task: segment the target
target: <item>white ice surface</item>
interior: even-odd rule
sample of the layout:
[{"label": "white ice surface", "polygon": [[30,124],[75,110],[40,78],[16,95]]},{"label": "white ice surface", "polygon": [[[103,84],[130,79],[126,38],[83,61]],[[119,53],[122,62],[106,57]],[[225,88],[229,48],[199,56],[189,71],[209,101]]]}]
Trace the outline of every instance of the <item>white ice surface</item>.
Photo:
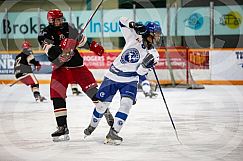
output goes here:
[{"label": "white ice surface", "polygon": [[[145,99],[141,92],[138,93],[137,105],[134,105],[126,122],[119,135],[123,137],[124,141],[120,146],[103,145],[103,141],[109,129],[104,118],[92,135],[85,140],[83,138],[83,131],[89,124],[94,105],[86,96],[72,96],[70,88],[68,91],[67,105],[68,113],[68,123],[71,140],[68,142],[53,143],[50,134],[56,130],[56,125],[51,101],[44,103],[35,103],[29,87],[22,85],[17,85],[10,87],[7,85],[0,85],[0,161],[109,161],[216,161],[242,161],[243,155],[243,86],[206,86],[206,89],[202,90],[170,89],[163,89],[166,100],[178,132],[179,138],[183,144],[181,146],[176,139],[174,131],[161,96],[155,99]],[[117,95],[111,105],[111,111],[114,115],[119,106],[119,95]],[[42,94],[49,98],[49,85],[40,85],[40,90]]]}]

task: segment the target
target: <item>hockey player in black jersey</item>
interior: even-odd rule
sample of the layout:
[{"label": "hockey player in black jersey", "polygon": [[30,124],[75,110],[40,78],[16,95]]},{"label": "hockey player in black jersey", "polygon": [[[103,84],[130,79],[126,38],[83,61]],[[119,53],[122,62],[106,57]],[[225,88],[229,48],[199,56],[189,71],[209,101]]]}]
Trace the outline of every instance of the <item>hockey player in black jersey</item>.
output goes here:
[{"label": "hockey player in black jersey", "polygon": [[39,83],[32,71],[31,65],[33,65],[35,66],[35,70],[39,71],[41,67],[41,63],[40,65],[39,61],[36,61],[33,55],[30,42],[26,41],[24,41],[22,45],[22,49],[21,53],[17,55],[15,60],[14,69],[15,77],[23,83],[28,86],[30,85],[34,96],[36,101],[38,102],[42,102],[47,99],[46,98],[40,95],[39,88]]},{"label": "hockey player in black jersey", "polygon": [[[104,51],[103,47],[94,41],[88,42],[86,36],[79,34],[78,30],[71,24],[64,22],[63,14],[61,10],[57,9],[53,9],[47,12],[47,18],[49,25],[40,32],[38,36],[38,40],[43,49],[47,55],[49,60],[53,63],[53,68],[50,87],[50,92],[51,100],[53,101],[54,111],[58,128],[58,130],[52,133],[53,141],[69,140],[69,132],[67,124],[66,93],[68,85],[75,82],[81,86],[83,92],[95,103],[99,100],[95,97],[98,90],[96,81],[93,75],[87,67],[83,63],[83,59],[78,51],[76,47],[89,49],[98,55],[102,55]],[[112,126],[113,122],[113,117],[107,109],[106,113],[108,117],[106,117],[109,126]],[[64,138],[59,137],[63,136]]]}]

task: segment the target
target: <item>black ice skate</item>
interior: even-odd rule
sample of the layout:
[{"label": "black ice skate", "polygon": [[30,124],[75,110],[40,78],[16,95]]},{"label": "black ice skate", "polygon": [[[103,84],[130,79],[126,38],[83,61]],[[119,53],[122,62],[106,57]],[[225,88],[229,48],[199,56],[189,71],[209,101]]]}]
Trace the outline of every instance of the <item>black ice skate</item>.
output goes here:
[{"label": "black ice skate", "polygon": [[104,140],[104,144],[119,145],[120,145],[123,140],[119,135],[118,137],[118,133],[113,129],[115,128],[110,128],[110,130],[106,137],[105,142]]},{"label": "black ice skate", "polygon": [[39,94],[34,94],[34,95],[36,102],[42,102],[46,100],[48,100],[43,96],[42,96]]},{"label": "black ice skate", "polygon": [[95,127],[93,127],[90,125],[89,124],[88,129],[87,127],[84,131],[85,136],[83,137],[85,138],[90,135],[92,134],[92,133],[95,129]]},{"label": "black ice skate", "polygon": [[83,93],[76,88],[72,88],[72,91],[73,95],[77,96]]},{"label": "black ice skate", "polygon": [[114,123],[114,119],[108,108],[107,109],[104,114],[105,117],[108,124],[108,125],[112,127]]},{"label": "black ice skate", "polygon": [[51,134],[52,138],[53,136],[53,141],[56,142],[62,141],[66,141],[70,140],[70,138],[68,134],[69,134],[69,131],[66,125],[62,126],[57,127],[58,130]]},{"label": "black ice skate", "polygon": [[144,92],[145,97],[154,98],[155,98],[159,95],[158,94],[152,91],[146,93]]}]

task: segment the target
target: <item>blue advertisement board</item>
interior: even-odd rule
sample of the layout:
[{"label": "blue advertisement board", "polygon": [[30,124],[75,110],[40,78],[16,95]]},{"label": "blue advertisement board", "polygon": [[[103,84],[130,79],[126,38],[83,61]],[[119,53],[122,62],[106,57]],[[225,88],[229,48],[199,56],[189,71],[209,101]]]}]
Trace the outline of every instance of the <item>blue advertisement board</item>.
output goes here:
[{"label": "blue advertisement board", "polygon": [[[18,54],[13,54],[10,53],[6,54],[0,54],[0,75],[3,74],[14,74],[14,67],[15,59],[17,55]],[[39,72],[35,71],[35,73],[42,74],[47,74],[51,73],[52,69],[51,67],[51,63],[49,62],[47,57],[46,54],[38,53],[39,54],[34,54],[36,60],[40,61],[40,63],[42,66]]]}]

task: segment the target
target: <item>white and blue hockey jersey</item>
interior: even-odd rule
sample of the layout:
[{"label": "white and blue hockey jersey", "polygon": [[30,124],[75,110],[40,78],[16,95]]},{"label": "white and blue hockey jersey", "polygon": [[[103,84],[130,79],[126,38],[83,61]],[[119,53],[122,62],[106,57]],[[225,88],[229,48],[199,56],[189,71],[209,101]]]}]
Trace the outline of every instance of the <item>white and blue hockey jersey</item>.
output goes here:
[{"label": "white and blue hockey jersey", "polygon": [[[156,63],[159,59],[159,55],[156,49],[152,49],[148,50],[144,45],[143,43],[142,36],[137,34],[134,29],[129,27],[129,23],[133,21],[125,17],[121,17],[119,21],[119,24],[121,28],[122,33],[125,39],[126,43],[122,51],[116,59],[115,59],[107,73],[106,72],[105,77],[117,82],[125,82],[138,81],[138,73],[140,74],[141,72],[137,72],[139,68],[144,68],[140,65],[147,54],[148,53],[152,54],[154,57]],[[143,71],[142,73],[145,74],[150,70],[148,69],[142,69]]]}]

